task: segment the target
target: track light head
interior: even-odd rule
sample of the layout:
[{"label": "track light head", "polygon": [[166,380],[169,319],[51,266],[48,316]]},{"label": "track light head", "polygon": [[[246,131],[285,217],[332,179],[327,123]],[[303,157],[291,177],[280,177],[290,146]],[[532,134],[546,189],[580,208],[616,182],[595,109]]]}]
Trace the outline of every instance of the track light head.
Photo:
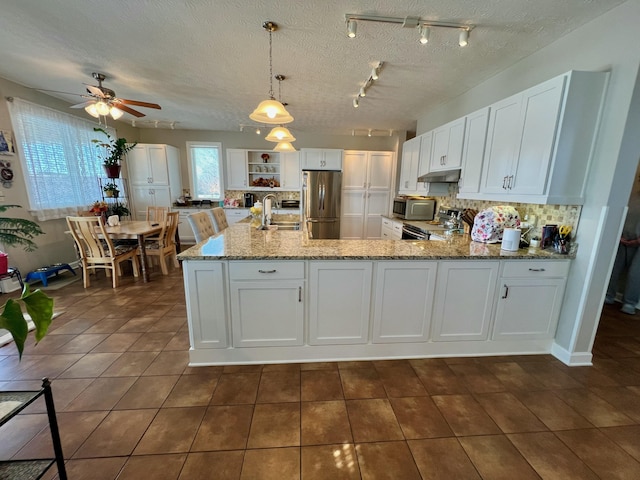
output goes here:
[{"label": "track light head", "polygon": [[347,22],[347,34],[349,38],[355,38],[356,36],[357,28],[357,24],[355,20],[351,19],[350,18]]},{"label": "track light head", "polygon": [[420,29],[420,40],[419,38],[420,43],[424,45],[428,43],[429,40],[430,30],[428,26],[421,26]]},{"label": "track light head", "polygon": [[353,99],[353,107],[358,109],[359,105],[358,97],[357,97]]},{"label": "track light head", "polygon": [[258,135],[262,134],[261,133],[261,129],[260,128],[256,128],[255,134],[256,133]]},{"label": "track light head", "polygon": [[377,80],[379,79],[378,72],[378,67],[374,67],[372,70],[371,75],[371,79],[373,80]]},{"label": "track light head", "polygon": [[459,38],[459,45],[460,47],[464,47],[468,45],[469,31],[470,30],[464,29],[460,31]]},{"label": "track light head", "polygon": [[366,95],[366,93],[365,86],[362,86],[359,91],[359,96],[361,97],[365,97]]}]

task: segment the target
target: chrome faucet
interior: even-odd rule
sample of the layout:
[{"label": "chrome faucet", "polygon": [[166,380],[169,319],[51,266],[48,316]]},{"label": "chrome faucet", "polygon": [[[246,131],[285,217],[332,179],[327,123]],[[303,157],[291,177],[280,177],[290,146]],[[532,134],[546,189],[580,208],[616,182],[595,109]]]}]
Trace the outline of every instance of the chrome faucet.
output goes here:
[{"label": "chrome faucet", "polygon": [[263,205],[262,210],[262,223],[261,221],[262,227],[263,227],[267,226],[271,224],[271,218],[270,214],[267,218],[266,209],[266,200],[269,198],[273,198],[274,202],[274,207],[278,209],[278,200],[276,195],[271,193],[269,193],[264,196],[262,200]]}]

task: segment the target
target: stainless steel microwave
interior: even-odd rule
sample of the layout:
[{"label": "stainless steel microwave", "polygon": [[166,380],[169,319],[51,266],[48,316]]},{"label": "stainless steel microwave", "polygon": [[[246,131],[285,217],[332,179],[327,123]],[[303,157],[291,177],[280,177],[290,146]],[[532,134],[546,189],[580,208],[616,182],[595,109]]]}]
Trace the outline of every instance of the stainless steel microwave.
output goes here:
[{"label": "stainless steel microwave", "polygon": [[393,216],[407,220],[433,220],[435,213],[435,208],[436,200],[423,197],[412,197],[408,196],[404,197],[396,197],[393,202]]}]

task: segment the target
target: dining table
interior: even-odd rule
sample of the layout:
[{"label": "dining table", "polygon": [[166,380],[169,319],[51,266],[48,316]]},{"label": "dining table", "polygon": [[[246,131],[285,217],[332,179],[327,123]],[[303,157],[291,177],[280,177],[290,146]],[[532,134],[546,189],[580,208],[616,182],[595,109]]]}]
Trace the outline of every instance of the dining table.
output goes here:
[{"label": "dining table", "polygon": [[147,267],[147,260],[145,244],[145,237],[150,235],[159,234],[162,230],[162,226],[160,223],[148,221],[120,221],[119,225],[113,226],[105,225],[105,231],[111,238],[118,239],[137,238],[140,253],[142,278],[145,283],[149,282],[149,273]]}]

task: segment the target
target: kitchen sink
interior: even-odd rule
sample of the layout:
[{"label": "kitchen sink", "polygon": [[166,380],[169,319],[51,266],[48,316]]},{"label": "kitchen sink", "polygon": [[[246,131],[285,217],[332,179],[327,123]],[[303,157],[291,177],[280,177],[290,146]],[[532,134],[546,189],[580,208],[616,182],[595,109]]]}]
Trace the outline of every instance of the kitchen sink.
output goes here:
[{"label": "kitchen sink", "polygon": [[277,229],[278,230],[300,230],[300,222],[289,222],[283,221],[281,222],[273,222],[268,226],[259,226],[258,229],[261,230]]}]

